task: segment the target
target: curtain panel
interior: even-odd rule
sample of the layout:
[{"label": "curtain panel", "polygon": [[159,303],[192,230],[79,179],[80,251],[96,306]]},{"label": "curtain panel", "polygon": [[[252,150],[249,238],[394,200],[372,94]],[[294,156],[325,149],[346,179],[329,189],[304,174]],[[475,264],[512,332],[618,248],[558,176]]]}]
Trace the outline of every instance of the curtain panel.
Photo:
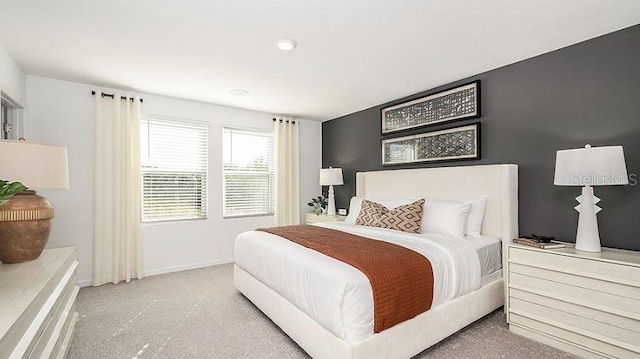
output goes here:
[{"label": "curtain panel", "polygon": [[120,94],[116,93],[113,98],[96,96],[96,106],[94,192],[94,241],[93,286],[97,286],[110,282],[116,284],[122,281],[129,281],[133,278],[143,278],[141,245],[140,176],[140,100],[136,96],[133,101],[122,99]]},{"label": "curtain panel", "polygon": [[274,122],[276,169],[275,225],[279,226],[288,225],[300,224],[300,189],[299,180],[300,176],[299,169],[299,130],[300,122],[290,118],[276,118]]}]

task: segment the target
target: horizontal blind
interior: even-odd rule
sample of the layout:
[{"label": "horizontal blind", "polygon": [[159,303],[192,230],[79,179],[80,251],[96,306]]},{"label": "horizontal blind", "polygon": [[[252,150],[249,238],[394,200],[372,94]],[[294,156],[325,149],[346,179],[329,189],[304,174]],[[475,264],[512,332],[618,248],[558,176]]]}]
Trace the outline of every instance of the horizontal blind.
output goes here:
[{"label": "horizontal blind", "polygon": [[224,208],[223,213],[224,217],[231,217],[269,215],[274,214],[275,178],[274,141],[273,134],[268,132],[246,130],[224,127],[223,132],[223,164]]},{"label": "horizontal blind", "polygon": [[142,222],[194,219],[206,218],[207,210],[207,177],[208,155],[208,125],[168,120],[152,119],[143,119],[141,123],[141,164],[142,186]]}]

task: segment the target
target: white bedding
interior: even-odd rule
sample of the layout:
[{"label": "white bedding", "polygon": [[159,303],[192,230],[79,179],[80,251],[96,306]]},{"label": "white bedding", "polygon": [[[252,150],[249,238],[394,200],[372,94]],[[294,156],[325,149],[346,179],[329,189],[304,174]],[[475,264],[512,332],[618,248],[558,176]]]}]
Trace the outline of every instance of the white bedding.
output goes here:
[{"label": "white bedding", "polygon": [[[264,232],[250,231],[239,234],[235,243],[235,260],[236,264],[273,289],[338,337],[350,343],[356,343],[373,334],[373,299],[370,284],[367,277],[356,268],[280,237]],[[436,235],[416,235],[391,230],[360,226],[335,222],[326,222],[318,225],[372,238],[382,240],[403,246],[425,255],[431,261],[434,277],[434,292],[432,308],[479,288],[481,284],[482,270],[477,250],[469,242]]]},{"label": "white bedding", "polygon": [[465,240],[475,248],[478,254],[481,265],[481,274],[483,279],[488,276],[496,272],[501,272],[502,266],[502,257],[501,252],[502,248],[502,244],[500,240],[496,238],[485,236],[478,237],[472,236],[466,236]]}]

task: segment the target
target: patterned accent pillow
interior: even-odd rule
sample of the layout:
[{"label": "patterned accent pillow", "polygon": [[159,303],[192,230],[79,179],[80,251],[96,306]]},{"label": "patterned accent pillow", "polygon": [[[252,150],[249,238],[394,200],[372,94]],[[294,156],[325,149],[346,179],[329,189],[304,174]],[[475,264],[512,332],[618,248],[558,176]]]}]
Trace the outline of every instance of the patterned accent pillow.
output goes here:
[{"label": "patterned accent pillow", "polygon": [[390,229],[412,233],[420,233],[421,222],[425,200],[422,199],[409,204],[399,206],[391,210],[380,204],[369,200],[363,199],[360,211],[356,220],[356,225],[367,226]]}]

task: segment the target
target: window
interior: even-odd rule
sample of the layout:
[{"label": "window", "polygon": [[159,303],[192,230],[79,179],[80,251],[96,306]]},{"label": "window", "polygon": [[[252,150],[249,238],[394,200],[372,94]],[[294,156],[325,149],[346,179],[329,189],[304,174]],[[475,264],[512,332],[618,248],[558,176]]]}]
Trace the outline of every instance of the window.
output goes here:
[{"label": "window", "polygon": [[273,215],[274,211],[275,177],[274,138],[272,132],[262,132],[254,130],[244,130],[224,127],[223,132],[223,187],[224,197],[223,214],[224,218],[248,216]]},{"label": "window", "polygon": [[16,140],[24,136],[22,127],[23,110],[19,104],[14,101],[4,93],[0,93],[0,139],[9,140]]},{"label": "window", "polygon": [[9,135],[10,135],[12,128],[11,124],[9,120],[9,106],[4,103],[5,102],[0,102],[0,118],[1,134],[0,139],[9,139]]},{"label": "window", "polygon": [[207,173],[208,151],[208,125],[169,120],[151,119],[142,119],[141,124],[141,165],[142,187],[142,222],[149,222],[175,220],[199,219],[206,218],[207,212]]}]

